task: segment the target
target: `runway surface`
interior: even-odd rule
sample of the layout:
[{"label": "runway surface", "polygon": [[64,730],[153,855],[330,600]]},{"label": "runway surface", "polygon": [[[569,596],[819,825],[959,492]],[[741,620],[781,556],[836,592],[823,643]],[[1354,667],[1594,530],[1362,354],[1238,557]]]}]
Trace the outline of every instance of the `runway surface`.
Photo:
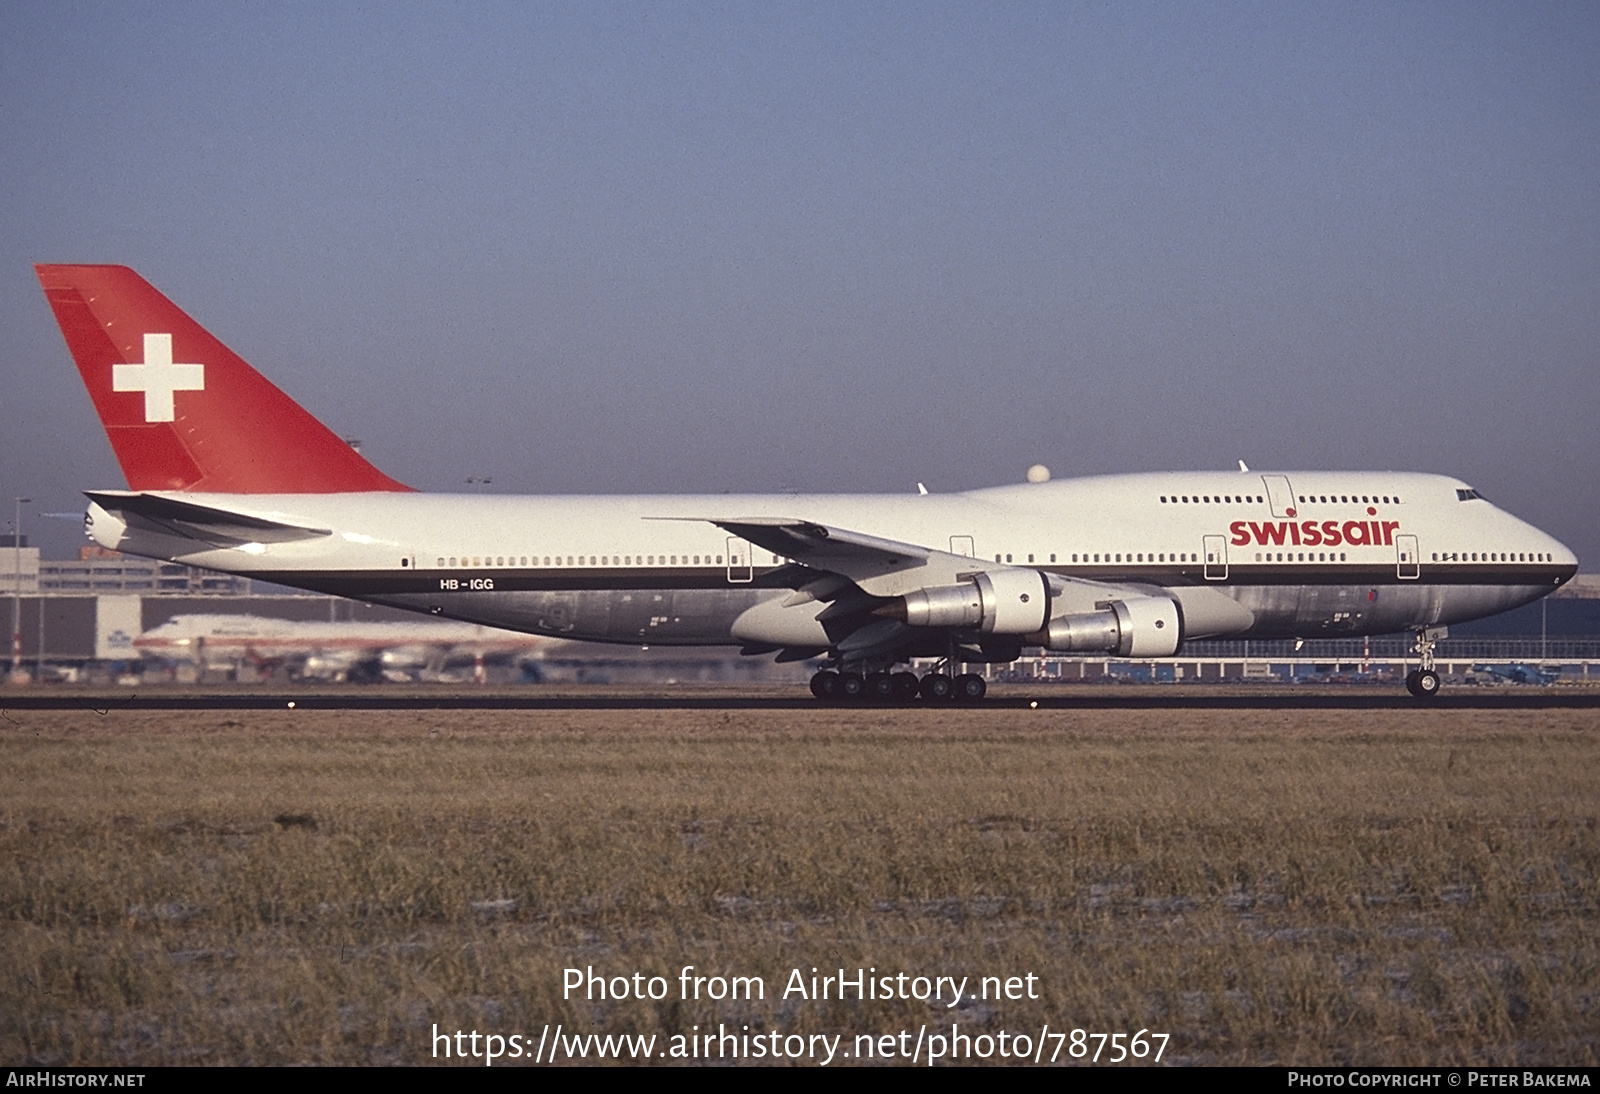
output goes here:
[{"label": "runway surface", "polygon": [[[104,714],[113,710],[161,711],[282,709],[376,711],[391,710],[780,710],[839,709],[837,704],[825,707],[801,688],[776,684],[772,688],[729,687],[435,688],[345,687],[320,689],[160,688],[97,691],[0,688],[0,711],[86,710]],[[869,710],[895,706],[926,709],[1009,709],[1106,710],[1417,710],[1506,711],[1557,709],[1600,709],[1600,687],[1450,687],[1432,701],[1415,700],[1399,688],[1352,687],[1066,686],[999,685],[978,705],[852,703],[855,708]]]}]

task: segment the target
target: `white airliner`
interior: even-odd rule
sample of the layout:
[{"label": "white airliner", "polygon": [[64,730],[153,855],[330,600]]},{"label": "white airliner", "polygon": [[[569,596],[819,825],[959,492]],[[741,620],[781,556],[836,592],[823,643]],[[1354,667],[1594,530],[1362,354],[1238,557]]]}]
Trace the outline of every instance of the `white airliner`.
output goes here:
[{"label": "white airliner", "polygon": [[258,665],[287,665],[303,678],[343,680],[362,672],[392,680],[412,679],[419,671],[435,679],[450,667],[539,659],[553,648],[568,644],[548,637],[452,621],[299,621],[245,614],[194,613],[177,615],[140,635],[132,644],[145,656],[215,668],[230,668],[243,660]]},{"label": "white airliner", "polygon": [[942,658],[945,666],[1015,660],[1026,647],[1144,659],[1171,657],[1190,639],[1338,637],[1415,631],[1418,661],[1406,684],[1420,698],[1439,691],[1432,654],[1447,625],[1507,610],[1549,594],[1577,572],[1573,552],[1451,477],[1399,472],[1169,472],[1030,483],[944,495],[727,495],[503,497],[420,494],[383,474],[132,271],[115,265],[43,265],[35,268],[131,489],[89,492],[88,535],[108,548],[503,628],[574,639],[664,645],[727,645],[788,660],[828,658],[811,687],[820,699],[982,698],[981,675],[894,671],[915,656]]}]

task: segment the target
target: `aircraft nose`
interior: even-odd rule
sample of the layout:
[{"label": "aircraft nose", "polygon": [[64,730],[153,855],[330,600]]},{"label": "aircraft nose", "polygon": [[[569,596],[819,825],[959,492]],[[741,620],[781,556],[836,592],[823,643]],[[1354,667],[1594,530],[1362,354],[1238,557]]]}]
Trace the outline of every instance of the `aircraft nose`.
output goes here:
[{"label": "aircraft nose", "polygon": [[1576,554],[1564,544],[1551,537],[1551,546],[1550,557],[1560,568],[1560,573],[1556,580],[1556,585],[1564,585],[1572,579],[1577,574],[1579,566]]},{"label": "aircraft nose", "polygon": [[1576,566],[1578,561],[1575,552],[1553,537],[1549,537],[1552,548],[1551,557],[1559,563],[1569,565]]}]

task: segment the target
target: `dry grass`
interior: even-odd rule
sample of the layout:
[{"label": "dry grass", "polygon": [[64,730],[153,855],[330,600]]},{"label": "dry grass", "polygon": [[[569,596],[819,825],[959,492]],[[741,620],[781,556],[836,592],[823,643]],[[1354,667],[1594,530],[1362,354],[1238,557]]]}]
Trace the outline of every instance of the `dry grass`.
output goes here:
[{"label": "dry grass", "polygon": [[[857,1034],[940,1027],[1170,1032],[1166,1062],[1595,1063],[1600,1060],[1599,714],[1582,710],[1517,714],[951,711],[718,710],[619,712],[16,714],[0,724],[0,1057],[19,1063],[424,1062],[432,1027],[537,1035],[546,1022],[578,1030],[679,1033],[698,1023]],[[1038,975],[1042,999],[938,1008],[915,1002],[815,1003],[776,999],[791,968],[961,975]],[[765,1003],[596,1003],[561,999],[562,969],[589,965],[607,974],[677,975],[679,967],[766,978]]]}]

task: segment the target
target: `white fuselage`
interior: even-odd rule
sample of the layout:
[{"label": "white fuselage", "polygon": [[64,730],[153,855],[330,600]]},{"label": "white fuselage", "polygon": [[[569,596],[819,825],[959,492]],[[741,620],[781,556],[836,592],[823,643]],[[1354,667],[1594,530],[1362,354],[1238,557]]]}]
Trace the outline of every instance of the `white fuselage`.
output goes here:
[{"label": "white fuselage", "polygon": [[1475,496],[1464,482],[1436,475],[1378,472],[1217,473],[1175,472],[1091,477],[939,495],[708,495],[527,497],[404,493],[257,495],[171,494],[187,502],[327,532],[290,541],[203,543],[90,507],[89,532],[107,547],[494,626],[588,640],[698,644],[786,642],[739,628],[757,604],[788,596],[815,573],[727,533],[712,522],[766,519],[809,521],[980,560],[1120,588],[1163,590],[1186,607],[1185,637],[1277,637],[1380,633],[1476,618],[1527,603],[1553,590],[1577,572],[1574,554],[1552,537]]}]

